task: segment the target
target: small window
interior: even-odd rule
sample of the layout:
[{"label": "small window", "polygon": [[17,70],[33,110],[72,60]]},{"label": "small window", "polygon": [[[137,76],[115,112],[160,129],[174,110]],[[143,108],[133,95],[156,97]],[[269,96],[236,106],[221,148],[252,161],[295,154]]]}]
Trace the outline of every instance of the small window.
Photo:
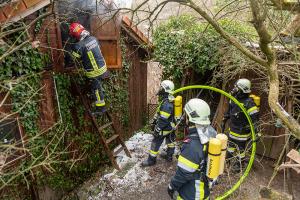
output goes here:
[{"label": "small window", "polygon": [[8,119],[4,119],[0,120],[0,171],[5,168],[7,168],[11,166],[18,160],[24,157],[25,157],[26,153],[25,154],[24,139],[23,132],[21,126],[20,126],[18,118],[10,118]]}]

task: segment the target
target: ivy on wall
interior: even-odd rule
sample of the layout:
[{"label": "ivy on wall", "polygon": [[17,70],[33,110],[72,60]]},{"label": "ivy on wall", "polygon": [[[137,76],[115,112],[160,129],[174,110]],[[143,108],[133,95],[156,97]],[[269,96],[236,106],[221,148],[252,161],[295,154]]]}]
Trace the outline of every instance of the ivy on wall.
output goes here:
[{"label": "ivy on wall", "polygon": [[[7,56],[0,62],[1,66],[0,71],[0,81],[8,80],[12,78],[31,74],[39,72],[45,65],[45,63],[49,61],[48,55],[40,53],[37,49],[32,48],[32,47],[29,43],[24,46],[8,56]],[[12,34],[6,37],[1,41],[0,50],[0,55],[2,55],[24,42],[28,39],[25,30],[24,32],[20,32]],[[19,27],[12,26],[12,29]],[[9,30],[3,29],[7,32]]]},{"label": "ivy on wall", "polygon": [[[42,133],[39,127],[41,93],[41,72],[43,68],[47,63],[47,57],[31,47],[27,45],[6,58],[1,62],[0,75],[0,82],[4,84],[14,82],[13,88],[11,91],[12,111],[18,113],[21,123],[28,138],[28,142],[26,148],[30,156],[2,178],[9,181],[14,176],[13,181],[9,184],[26,185],[31,181],[25,177],[33,171],[39,185],[47,185],[55,189],[61,189],[65,191],[69,191],[73,189],[89,177],[103,165],[106,165],[109,161],[100,143],[100,139],[98,133],[92,128],[91,123],[87,119],[85,110],[78,96],[74,95],[71,80],[76,82],[83,86],[86,84],[85,78],[79,75],[58,74],[54,77],[56,82],[62,118],[52,129],[44,133]],[[128,77],[130,65],[125,56],[125,44],[122,40],[123,66],[122,70],[112,71],[109,79],[104,82],[106,101],[111,108],[113,112],[116,112],[123,126],[128,127],[129,114],[128,103],[129,98],[128,91]],[[3,54],[9,47],[13,43],[13,39],[6,41],[5,45],[0,47],[0,54]],[[49,155],[52,155],[52,160],[43,167],[31,168],[48,160]],[[8,90],[2,88],[1,93]]]},{"label": "ivy on wall", "polygon": [[[38,111],[40,84],[40,73],[43,68],[45,64],[46,59],[44,54],[40,53],[37,49],[31,48],[33,47],[29,44],[19,50],[15,52],[9,56],[5,57],[1,63],[0,72],[0,81],[8,87],[11,85],[12,111],[18,113],[22,121],[22,125],[29,136],[35,136],[39,132],[38,127],[39,109]],[[4,54],[9,48],[13,43],[20,44],[25,40],[23,33],[11,35],[9,38],[5,38],[5,45],[0,47],[0,54]],[[3,92],[7,92],[7,89],[0,88]]]},{"label": "ivy on wall", "polygon": [[[67,143],[71,143],[76,146],[77,154],[84,159],[72,166],[71,170],[66,166],[62,167],[65,169],[56,170],[56,172],[50,176],[46,177],[45,182],[46,184],[50,184],[53,188],[58,188],[66,190],[71,190],[89,177],[101,167],[105,163],[109,162],[107,155],[103,151],[97,131],[92,128],[91,121],[86,120],[86,112],[81,102],[79,97],[71,93],[72,89],[72,84],[71,79],[82,87],[86,88],[87,86],[88,80],[80,75],[81,74],[75,75],[59,74],[55,76],[62,117],[62,123],[66,128],[67,135],[66,138]],[[126,58],[126,49],[124,41],[122,41],[122,70],[110,71],[110,78],[102,82],[105,92],[105,100],[108,106],[119,118],[123,127],[128,127],[129,112],[128,105],[129,98],[128,93],[128,79],[130,64]],[[110,134],[110,131],[104,134]]]},{"label": "ivy on wall", "polygon": [[[1,189],[6,186],[15,185],[25,185],[29,182],[27,177],[31,170],[35,170],[38,164],[44,160],[46,155],[43,154],[43,150],[47,144],[49,151],[53,146],[47,142],[47,138],[39,136],[40,132],[38,124],[39,120],[39,107],[41,83],[41,77],[40,73],[45,65],[47,58],[44,54],[40,53],[37,49],[33,49],[30,44],[28,44],[6,57],[1,61],[0,74],[0,81],[1,85],[0,92],[4,94],[10,92],[11,106],[12,112],[18,114],[21,124],[27,136],[25,150],[30,159],[25,159],[17,166],[6,171],[1,177],[3,180],[0,185]],[[15,33],[3,39],[2,44],[0,47],[0,55],[4,55],[14,44],[18,45],[27,40],[23,33]],[[14,187],[12,193],[3,196],[4,199],[8,198],[12,199],[20,194],[22,190],[14,189],[19,187]],[[27,188],[23,186],[22,188]]]},{"label": "ivy on wall", "polygon": [[129,72],[131,65],[130,61],[127,59],[126,52],[125,38],[121,37],[120,43],[122,52],[122,70],[118,70],[112,71],[110,73],[110,78],[108,79],[104,85],[105,94],[110,105],[110,109],[112,109],[112,112],[116,113],[124,128],[128,128],[129,126],[129,93],[128,95],[129,87],[128,82],[129,76]]}]

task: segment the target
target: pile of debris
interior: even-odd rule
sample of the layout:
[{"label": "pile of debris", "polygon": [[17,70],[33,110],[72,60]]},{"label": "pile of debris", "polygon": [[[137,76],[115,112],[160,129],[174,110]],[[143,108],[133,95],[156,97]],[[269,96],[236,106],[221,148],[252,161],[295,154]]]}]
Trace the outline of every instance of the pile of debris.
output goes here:
[{"label": "pile of debris", "polygon": [[[95,177],[82,185],[79,189],[74,191],[69,197],[80,199],[96,200],[111,199],[118,200],[132,197],[147,191],[147,193],[151,192],[151,188],[153,188],[153,193],[158,184],[162,184],[162,191],[166,189],[166,185],[170,180],[171,173],[175,173],[176,162],[168,163],[159,158],[156,166],[149,168],[141,168],[141,162],[148,157],[148,152],[153,136],[142,132],[137,133],[125,143],[131,154],[132,158],[127,157],[124,151],[120,152],[116,158],[118,164],[122,170],[121,171],[109,169],[104,173],[99,174]],[[154,194],[157,195],[167,195],[166,191],[163,194]],[[65,199],[70,199],[66,197]],[[123,192],[126,191],[126,194]]]}]

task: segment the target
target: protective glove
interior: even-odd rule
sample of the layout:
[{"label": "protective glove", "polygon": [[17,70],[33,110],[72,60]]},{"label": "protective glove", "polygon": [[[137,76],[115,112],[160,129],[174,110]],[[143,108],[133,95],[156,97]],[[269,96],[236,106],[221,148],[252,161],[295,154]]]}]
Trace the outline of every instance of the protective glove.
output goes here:
[{"label": "protective glove", "polygon": [[161,135],[161,129],[156,125],[154,129],[153,134],[156,138],[157,137]]},{"label": "protective glove", "polygon": [[217,179],[209,180],[209,188],[211,191],[213,187],[218,184],[218,179],[216,178]]},{"label": "protective glove", "polygon": [[155,119],[153,119],[150,125],[151,132],[152,130],[153,132],[157,123],[157,120]]},{"label": "protective glove", "polygon": [[175,190],[172,188],[170,184],[168,186],[168,193],[171,199],[174,199],[174,194]]}]

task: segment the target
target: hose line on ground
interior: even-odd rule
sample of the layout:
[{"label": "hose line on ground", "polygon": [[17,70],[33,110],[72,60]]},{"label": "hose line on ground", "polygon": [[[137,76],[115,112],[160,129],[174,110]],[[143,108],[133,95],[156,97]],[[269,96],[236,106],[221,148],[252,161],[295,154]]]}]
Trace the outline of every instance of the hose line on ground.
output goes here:
[{"label": "hose line on ground", "polygon": [[205,89],[213,91],[221,94],[225,96],[231,100],[239,106],[239,107],[245,115],[250,125],[252,140],[252,149],[250,159],[246,169],[242,176],[240,178],[232,188],[220,196],[215,199],[220,200],[225,199],[228,197],[235,191],[238,189],[248,175],[254,162],[256,149],[256,138],[253,124],[249,115],[243,105],[234,97],[228,93],[220,89],[214,87],[202,85],[191,85],[193,86],[188,86],[180,88],[174,91],[173,94],[175,94],[186,90],[195,89]]}]

